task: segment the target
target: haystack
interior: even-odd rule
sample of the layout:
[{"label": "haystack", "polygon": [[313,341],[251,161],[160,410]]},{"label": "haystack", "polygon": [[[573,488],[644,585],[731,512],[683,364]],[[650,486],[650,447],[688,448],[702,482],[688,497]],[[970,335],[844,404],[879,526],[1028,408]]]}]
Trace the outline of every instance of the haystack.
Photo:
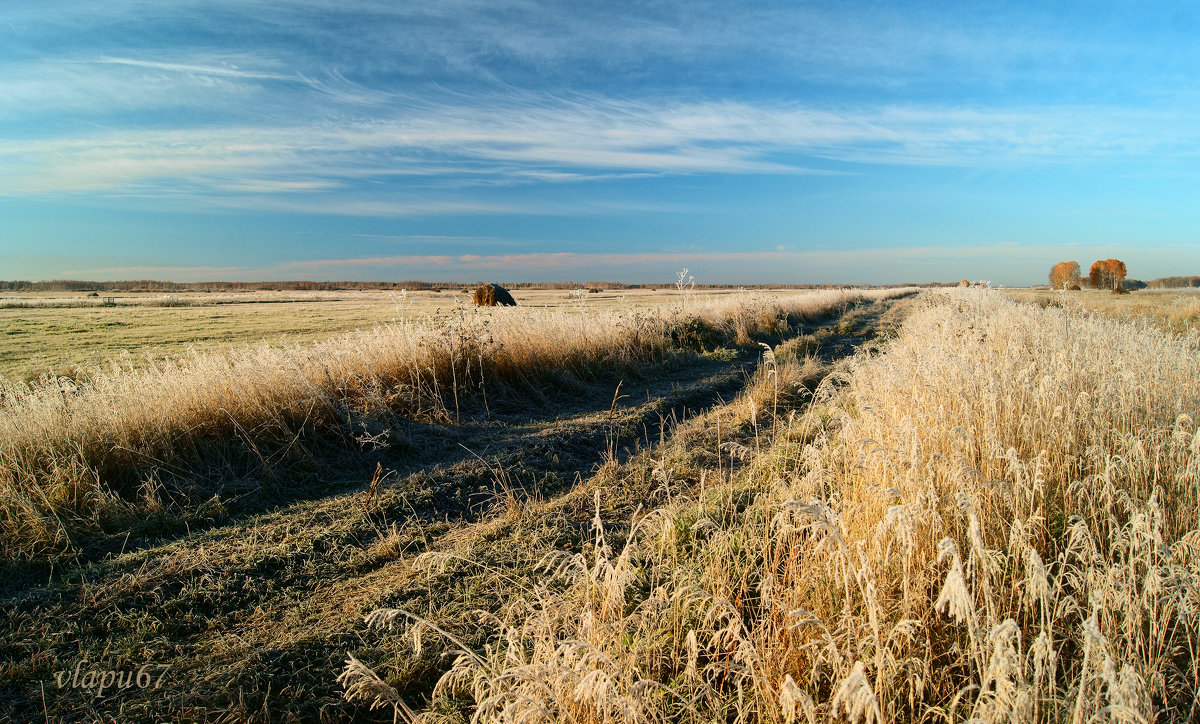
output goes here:
[{"label": "haystack", "polygon": [[506,289],[495,283],[485,283],[476,288],[473,295],[473,299],[476,306],[516,306],[517,303]]}]

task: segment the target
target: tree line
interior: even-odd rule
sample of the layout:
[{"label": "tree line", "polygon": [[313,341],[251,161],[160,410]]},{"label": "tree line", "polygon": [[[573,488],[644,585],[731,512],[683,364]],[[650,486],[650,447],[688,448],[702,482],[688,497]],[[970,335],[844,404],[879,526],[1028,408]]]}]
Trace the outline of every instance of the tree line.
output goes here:
[{"label": "tree line", "polygon": [[[1128,291],[1124,284],[1127,274],[1126,264],[1122,261],[1113,258],[1095,261],[1090,268],[1085,282],[1094,289],[1109,289],[1116,293],[1124,293]],[[1061,290],[1080,290],[1084,282],[1079,263],[1075,261],[1063,261],[1053,266],[1049,274],[1049,281],[1052,289]]]}]

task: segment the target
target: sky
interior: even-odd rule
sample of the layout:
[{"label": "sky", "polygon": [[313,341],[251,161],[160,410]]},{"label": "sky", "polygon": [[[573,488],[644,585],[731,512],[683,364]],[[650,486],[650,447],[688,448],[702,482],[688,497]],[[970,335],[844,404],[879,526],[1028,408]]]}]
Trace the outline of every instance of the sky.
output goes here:
[{"label": "sky", "polygon": [[1056,261],[1121,258],[1135,279],[1200,272],[1200,5],[1168,2],[806,2],[518,0],[202,0],[4,0],[0,5],[0,279],[339,280],[603,280],[669,283],[684,266],[698,283],[892,283],[966,278],[1010,285],[1040,283]]}]

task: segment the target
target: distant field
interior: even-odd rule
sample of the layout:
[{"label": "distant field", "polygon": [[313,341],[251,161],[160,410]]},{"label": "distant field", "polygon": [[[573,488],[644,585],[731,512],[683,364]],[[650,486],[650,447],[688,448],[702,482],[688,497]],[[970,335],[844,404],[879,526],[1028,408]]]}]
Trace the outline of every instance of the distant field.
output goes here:
[{"label": "distant field", "polygon": [[1118,318],[1145,318],[1163,331],[1184,332],[1200,327],[1200,289],[1185,289],[1172,289],[1139,290],[1126,295],[1114,295],[1110,291],[1088,290],[1061,293],[1043,289],[1009,289],[1004,291],[1010,296],[1020,301],[1032,302],[1045,306],[1055,306],[1063,304],[1080,307]]},{"label": "distant field", "polygon": [[[405,296],[358,295],[358,300],[241,304],[243,317],[257,309],[319,309],[337,305],[350,323],[364,318],[357,310],[373,299],[381,318],[383,297],[391,301],[391,314],[372,325],[336,334],[323,319],[309,320],[305,330],[328,338],[295,344],[232,344],[172,358],[130,358],[119,366],[88,368],[78,378],[56,377],[25,383],[0,380],[0,552],[48,546],[61,549],[76,530],[95,529],[128,517],[136,509],[111,497],[111,491],[153,493],[159,471],[219,490],[216,478],[230,476],[231,450],[248,441],[251,466],[261,475],[298,451],[305,460],[317,459],[300,441],[316,431],[332,432],[337,446],[365,444],[360,438],[394,414],[426,423],[458,424],[463,408],[481,407],[486,418],[497,404],[507,408],[544,404],[548,393],[624,373],[639,374],[677,358],[687,360],[707,350],[726,362],[739,355],[731,345],[757,356],[757,340],[791,332],[795,324],[870,298],[887,298],[903,291],[847,292],[832,290],[782,294],[732,293],[702,297],[647,293],[627,296],[595,294],[596,302],[546,291],[522,296],[523,307],[479,309],[473,306],[437,306]],[[201,306],[160,308],[144,304],[124,307],[133,318],[164,315],[147,333],[178,340],[186,326],[170,314],[207,309]],[[108,339],[95,339],[92,354],[113,353]],[[83,351],[79,341],[61,344],[64,355]],[[56,313],[111,311],[45,306]],[[263,458],[269,440],[283,447]],[[161,504],[152,501],[143,511],[161,513]],[[262,332],[243,340],[268,339]]]},{"label": "distant field", "polygon": [[[146,359],[179,355],[191,348],[203,350],[223,345],[260,342],[311,341],[328,338],[347,331],[406,318],[450,315],[470,304],[470,297],[455,288],[438,293],[425,291],[403,294],[387,291],[195,293],[115,293],[115,306],[102,305],[103,297],[90,297],[83,293],[33,292],[0,294],[0,376],[26,381],[50,373],[76,377],[80,368],[88,368],[128,354],[122,365],[144,366]],[[675,291],[629,290],[603,292],[570,299],[566,290],[518,290],[513,295],[523,307],[581,309],[644,308],[681,295]],[[696,300],[725,296],[733,291],[695,293]]]}]

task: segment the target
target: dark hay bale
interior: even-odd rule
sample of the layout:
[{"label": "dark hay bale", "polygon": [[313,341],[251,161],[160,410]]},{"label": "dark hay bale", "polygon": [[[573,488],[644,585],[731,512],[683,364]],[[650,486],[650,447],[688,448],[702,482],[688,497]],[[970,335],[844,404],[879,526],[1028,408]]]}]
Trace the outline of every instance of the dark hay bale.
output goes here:
[{"label": "dark hay bale", "polygon": [[1068,288],[1069,291],[1081,291],[1082,287],[1078,284],[1071,284]]},{"label": "dark hay bale", "polygon": [[599,288],[591,287],[589,288],[588,289],[588,293],[592,294],[599,293],[600,293],[601,290]]},{"label": "dark hay bale", "polygon": [[516,302],[508,291],[499,285],[494,283],[486,283],[481,285],[474,291],[473,299],[476,306],[517,306]]},{"label": "dark hay bale", "polygon": [[1131,292],[1123,286],[1118,284],[1112,291],[1112,294],[1120,295],[1124,294],[1128,294]]}]

